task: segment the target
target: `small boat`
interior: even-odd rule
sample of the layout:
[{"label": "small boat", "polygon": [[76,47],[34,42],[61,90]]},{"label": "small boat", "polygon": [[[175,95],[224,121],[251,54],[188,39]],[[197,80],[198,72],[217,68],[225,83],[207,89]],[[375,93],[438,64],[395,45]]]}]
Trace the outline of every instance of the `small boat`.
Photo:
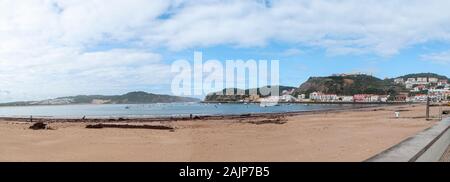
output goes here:
[{"label": "small boat", "polygon": [[260,107],[267,107],[280,106],[277,102],[261,102],[260,105]]}]

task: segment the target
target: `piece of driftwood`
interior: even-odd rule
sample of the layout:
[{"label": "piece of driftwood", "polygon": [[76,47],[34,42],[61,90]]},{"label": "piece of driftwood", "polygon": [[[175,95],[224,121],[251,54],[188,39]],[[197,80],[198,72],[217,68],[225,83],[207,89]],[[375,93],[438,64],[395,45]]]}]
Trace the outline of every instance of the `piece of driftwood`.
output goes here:
[{"label": "piece of driftwood", "polygon": [[31,127],[30,125],[29,129],[38,130],[42,130],[47,129],[47,124],[46,124],[42,122],[38,122],[34,123]]},{"label": "piece of driftwood", "polygon": [[268,119],[266,120],[250,121],[248,123],[259,125],[266,124],[283,124],[287,123],[287,121],[283,119]]},{"label": "piece of driftwood", "polygon": [[91,125],[87,125],[86,128],[91,129],[96,129],[109,128],[113,128],[130,129],[146,129],[165,130],[174,130],[174,128],[169,126],[155,125],[139,125],[121,124],[95,124]]}]

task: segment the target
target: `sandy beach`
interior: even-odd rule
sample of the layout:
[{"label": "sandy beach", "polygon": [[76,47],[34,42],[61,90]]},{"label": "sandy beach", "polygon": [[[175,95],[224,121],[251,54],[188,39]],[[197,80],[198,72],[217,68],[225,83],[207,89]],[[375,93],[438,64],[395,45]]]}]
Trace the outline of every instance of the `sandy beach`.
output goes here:
[{"label": "sandy beach", "polygon": [[[417,133],[434,125],[438,121],[425,121],[425,105],[397,105],[383,107],[356,109],[345,111],[332,111],[297,114],[250,117],[222,118],[170,121],[147,121],[129,120],[116,123],[123,123],[139,125],[161,125],[176,128],[172,130],[136,129],[109,128],[97,129],[87,129],[86,125],[102,122],[102,120],[77,122],[52,121],[48,123],[52,130],[32,130],[28,128],[33,124],[19,119],[0,119],[0,161],[182,161],[307,161],[363,161]],[[438,115],[438,108],[432,108],[432,115]],[[400,118],[395,118],[394,111],[400,111]]]}]

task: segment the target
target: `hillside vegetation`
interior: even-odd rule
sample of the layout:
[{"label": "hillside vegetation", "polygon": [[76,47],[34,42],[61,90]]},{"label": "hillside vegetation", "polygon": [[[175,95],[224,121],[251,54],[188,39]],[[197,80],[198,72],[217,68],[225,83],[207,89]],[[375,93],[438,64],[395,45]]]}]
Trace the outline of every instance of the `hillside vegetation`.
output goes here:
[{"label": "hillside vegetation", "polygon": [[316,91],[321,92],[328,94],[346,95],[365,94],[374,94],[383,95],[394,94],[399,92],[406,91],[404,87],[399,85],[394,84],[394,82],[390,80],[382,80],[378,78],[372,76],[366,75],[351,75],[347,76],[340,76],[318,77],[311,77],[304,83],[295,91],[295,95],[302,94],[308,94]]}]

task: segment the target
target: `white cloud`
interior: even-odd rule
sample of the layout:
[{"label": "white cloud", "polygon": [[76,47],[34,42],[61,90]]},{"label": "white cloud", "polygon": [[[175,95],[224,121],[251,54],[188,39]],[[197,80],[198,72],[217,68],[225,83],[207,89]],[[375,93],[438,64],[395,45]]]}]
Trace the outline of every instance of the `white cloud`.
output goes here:
[{"label": "white cloud", "polygon": [[431,61],[435,63],[442,64],[450,64],[450,50],[446,50],[448,51],[445,51],[437,53],[426,54],[421,56],[421,59],[427,61]]},{"label": "white cloud", "polygon": [[[430,41],[450,42],[450,1],[432,0],[428,1],[416,0],[395,0],[389,1],[367,0],[328,1],[284,0],[263,1],[259,0],[200,0],[196,1],[180,0],[95,0],[88,1],[70,0],[0,0],[0,86],[9,90],[15,98],[29,97],[33,98],[45,96],[71,94],[81,92],[92,93],[108,90],[166,83],[165,80],[171,76],[168,67],[156,50],[163,49],[179,50],[196,47],[205,47],[224,44],[241,47],[264,46],[274,41],[323,48],[330,54],[361,54],[372,53],[384,56],[396,55],[403,48]],[[424,58],[437,60],[445,55],[435,54]],[[107,45],[102,50],[101,45]]]},{"label": "white cloud", "polygon": [[374,53],[385,56],[396,54],[401,49],[414,44],[435,40],[450,41],[450,12],[446,10],[450,6],[450,2],[436,0],[426,1],[403,1],[399,0],[389,1],[368,0],[363,2],[358,0],[336,1],[274,0],[269,8],[261,1],[207,1],[210,3],[190,3],[189,5],[180,7],[176,13],[167,20],[158,21],[159,26],[154,29],[152,33],[145,36],[145,41],[160,43],[176,50],[189,47],[228,44],[239,46],[263,46],[272,41],[279,41],[295,43],[325,48],[329,52],[333,54],[364,53]]},{"label": "white cloud", "polygon": [[288,49],[283,52],[282,55],[285,56],[289,57],[290,56],[297,56],[304,53],[303,52],[303,51],[299,49],[295,48],[290,48],[292,49]]},{"label": "white cloud", "polygon": [[122,49],[110,49],[95,51],[88,50],[106,42],[120,44],[138,36],[141,29],[151,26],[153,20],[167,9],[171,2],[162,0],[149,1],[145,0],[132,0],[128,1],[110,0],[77,1],[73,0],[56,1],[50,0],[26,0],[22,1],[2,0],[0,4],[0,87],[10,90],[8,97],[4,94],[0,96],[0,101],[39,99],[50,97],[84,93],[110,93],[127,91],[138,87],[149,86],[166,83],[170,75],[167,71],[170,67],[163,63],[160,55],[139,47],[133,47]]},{"label": "white cloud", "polygon": [[172,49],[181,49],[199,46],[208,46],[222,44],[229,44],[239,46],[263,46],[274,40],[322,47],[331,52],[336,51],[342,53],[359,51],[376,53],[382,55],[393,55],[406,46],[433,40],[450,41],[450,12],[445,10],[450,6],[449,1],[433,0],[427,1],[415,0],[411,1],[401,0],[386,1],[370,0],[362,2],[358,0],[335,1],[277,0],[270,1],[252,0],[245,1],[235,0],[220,1],[216,0],[201,0],[197,1],[177,0],[168,1],[164,0],[132,0],[128,1],[118,0],[95,0],[89,1],[67,0],[30,0],[26,1],[2,0],[0,6],[0,27],[3,50],[16,49],[22,46],[34,47],[42,43],[63,46],[83,47],[94,46],[100,43],[115,43],[132,42],[140,45],[165,46]]},{"label": "white cloud", "polygon": [[[66,49],[52,49],[50,54],[43,52],[42,56],[30,57],[24,56],[0,57],[0,76],[1,74],[0,84],[3,88],[7,88],[16,99],[34,99],[85,93],[108,93],[121,92],[142,86],[149,86],[153,85],[164,84],[170,81],[170,75],[166,72],[171,68],[162,62],[160,55],[141,50],[113,50],[94,52],[80,52],[76,50]],[[15,60],[28,60],[18,65]]]}]

